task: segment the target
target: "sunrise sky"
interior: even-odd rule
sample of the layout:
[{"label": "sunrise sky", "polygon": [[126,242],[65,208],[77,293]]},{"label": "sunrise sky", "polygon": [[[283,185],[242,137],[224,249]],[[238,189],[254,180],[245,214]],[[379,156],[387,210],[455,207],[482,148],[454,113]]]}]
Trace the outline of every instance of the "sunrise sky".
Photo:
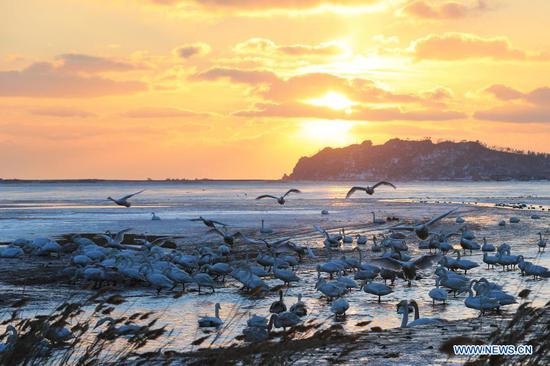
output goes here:
[{"label": "sunrise sky", "polygon": [[400,0],[108,0],[21,0],[0,2],[0,177],[5,178],[260,178],[279,178],[290,171],[300,156],[313,154],[324,146],[343,146],[368,139],[380,144],[393,137],[480,140],[491,145],[537,151],[550,152],[550,0],[466,0],[462,1]]}]

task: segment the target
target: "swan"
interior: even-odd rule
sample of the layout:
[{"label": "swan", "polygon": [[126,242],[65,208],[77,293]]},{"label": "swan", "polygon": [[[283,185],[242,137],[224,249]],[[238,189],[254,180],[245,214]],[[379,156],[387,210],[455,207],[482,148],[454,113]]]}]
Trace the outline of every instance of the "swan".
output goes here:
[{"label": "swan", "polygon": [[506,222],[505,220],[501,220],[498,222],[498,226],[504,227],[505,225],[506,227]]},{"label": "swan", "polygon": [[281,313],[286,311],[287,309],[286,305],[284,302],[283,295],[283,291],[279,289],[279,300],[273,302],[270,307],[269,312],[272,313]]},{"label": "swan", "polygon": [[511,252],[507,251],[504,251],[506,252],[499,251],[497,255],[496,255],[498,263],[499,264],[503,267],[503,270],[509,269],[509,267],[514,267],[518,264],[519,258],[518,256],[513,256],[509,254]]},{"label": "swan", "polygon": [[376,236],[374,234],[372,239],[373,243],[372,248],[371,247],[372,252],[380,252],[382,251],[382,247],[377,242]]},{"label": "swan", "polygon": [[354,275],[354,279],[360,281],[374,280],[378,275],[380,272],[380,270],[376,271],[371,269],[367,269],[365,270],[361,270],[357,271]]},{"label": "swan", "polygon": [[457,255],[454,266],[457,268],[465,271],[465,275],[469,269],[470,270],[479,266],[479,264],[473,261],[465,259],[461,259],[461,255],[459,250],[456,251]]},{"label": "swan", "polygon": [[468,250],[470,251],[470,254],[472,254],[473,250],[477,250],[481,249],[481,247],[477,242],[472,239],[468,239],[464,237],[462,237],[460,241],[460,244],[464,251],[465,254],[467,249]]},{"label": "swan", "polygon": [[[402,328],[419,326],[423,325],[444,324],[448,321],[440,318],[420,318],[419,310],[418,305],[415,300],[411,300],[410,302],[406,300],[402,300],[397,306],[397,313],[402,314],[403,318],[400,327]],[[409,323],[408,320],[408,314],[412,305],[415,313],[415,320]]]},{"label": "swan", "polygon": [[273,229],[270,228],[264,225],[264,218],[263,220],[262,218],[261,223],[260,233],[264,234],[268,234],[273,233]]},{"label": "swan", "polygon": [[356,237],[356,243],[359,245],[366,245],[368,240],[368,237],[365,235],[357,234]]},{"label": "swan", "polygon": [[389,294],[393,292],[391,288],[384,284],[370,281],[372,282],[366,282],[363,286],[363,290],[364,292],[372,294],[378,296],[378,303],[382,302],[381,301],[381,297]]},{"label": "swan", "polygon": [[390,285],[394,285],[395,280],[397,277],[399,273],[399,272],[392,270],[384,268],[381,268],[380,271],[380,275],[383,280],[385,285],[387,281],[390,280]]},{"label": "swan", "polygon": [[140,268],[140,272],[144,277],[151,287],[157,288],[157,295],[159,295],[162,289],[170,289],[174,288],[174,282],[167,277],[167,276],[160,272],[156,272],[151,264],[145,264]]},{"label": "swan", "polygon": [[376,188],[382,185],[390,186],[391,187],[395,189],[396,189],[395,185],[389,182],[385,181],[380,181],[372,186],[368,186],[364,187],[360,186],[354,186],[348,191],[346,195],[346,199],[350,198],[353,194],[354,192],[359,191],[363,191],[367,194],[369,195],[373,195],[375,191]]},{"label": "swan", "polygon": [[196,273],[192,275],[193,282],[197,284],[199,293],[200,295],[201,287],[207,287],[211,288],[212,292],[215,293],[215,289],[216,283],[208,274],[204,273]]},{"label": "swan", "polygon": [[345,231],[346,230],[342,228],[341,233],[342,231],[342,241],[347,244],[353,243],[353,237],[348,235],[349,236],[346,236]]},{"label": "swan", "polygon": [[16,258],[20,257],[24,255],[24,250],[19,247],[12,244],[4,248],[0,249],[0,258]]},{"label": "swan", "polygon": [[215,228],[217,224],[218,225],[225,227],[227,226],[227,225],[221,222],[213,220],[207,219],[201,216],[198,217],[200,218],[189,219],[189,221],[198,222],[198,221],[203,222],[204,225],[211,228]]},{"label": "swan", "polygon": [[323,229],[318,226],[314,226],[315,230],[325,236],[324,244],[326,248],[337,247],[341,246],[340,239],[341,241],[341,236],[340,234],[336,235],[330,235],[327,231]]},{"label": "swan", "polygon": [[290,286],[291,281],[292,282],[298,282],[301,280],[300,279],[292,270],[288,270],[279,268],[279,263],[276,261],[273,267],[273,273],[274,277],[282,281],[283,281],[284,285]]},{"label": "swan", "polygon": [[0,356],[6,353],[11,351],[17,342],[18,338],[18,333],[16,329],[16,328],[9,324],[6,328],[6,333],[8,334],[7,339],[5,343],[0,343]]},{"label": "swan", "polygon": [[88,256],[83,254],[78,254],[80,255],[76,255],[73,257],[71,259],[72,264],[76,266],[80,266],[84,267],[88,265],[92,264],[93,260],[89,257]]},{"label": "swan", "polygon": [[295,314],[291,312],[283,312],[278,314],[272,314],[268,325],[268,329],[270,332],[273,327],[278,328],[283,328],[284,331],[286,331],[286,328],[295,326],[301,323],[301,318]]},{"label": "swan", "polygon": [[461,238],[463,238],[467,240],[473,240],[477,237],[475,235],[472,231],[468,231],[466,225],[465,225],[460,229],[461,233]]},{"label": "swan", "polygon": [[339,276],[336,281],[342,285],[340,286],[342,286],[348,290],[350,290],[354,288],[358,288],[359,287],[355,281],[349,277],[340,275]]},{"label": "swan", "polygon": [[487,268],[488,270],[490,266],[493,266],[493,269],[498,263],[498,257],[496,256],[491,256],[486,252],[484,252],[483,258],[483,262],[487,264]]},{"label": "swan", "polygon": [[536,265],[530,262],[524,261],[523,255],[522,257],[520,254],[519,259],[518,266],[522,271],[522,275],[534,276],[533,277],[533,279],[539,278],[548,277],[550,273],[549,272],[548,268],[544,267],[545,266]]},{"label": "swan", "polygon": [[512,216],[514,217],[510,217],[509,222],[512,223],[518,223],[520,222],[520,218],[518,217]]},{"label": "swan", "polygon": [[538,251],[541,252],[541,251],[544,252],[544,250],[546,247],[547,243],[547,239],[544,239],[541,232],[538,233],[539,237],[539,241],[537,243],[538,247]]},{"label": "swan", "polygon": [[459,208],[455,208],[443,214],[433,218],[427,222],[410,226],[397,226],[390,228],[393,230],[397,230],[414,231],[419,239],[424,240],[428,238],[429,234],[429,227],[444,218],[458,209]]},{"label": "swan", "polygon": [[268,324],[268,321],[266,317],[256,315],[252,315],[247,321],[247,325],[248,327],[267,328]]},{"label": "swan", "polygon": [[298,294],[298,298],[297,302],[290,307],[290,312],[294,313],[300,317],[306,316],[307,314],[307,308],[306,304],[302,301],[302,293]]},{"label": "swan", "polygon": [[325,209],[324,208],[321,212],[322,215],[329,215],[329,211]]},{"label": "swan", "polygon": [[243,329],[243,333],[245,341],[250,342],[262,342],[266,341],[269,337],[269,332],[268,334],[267,326],[265,327],[254,327],[248,326]]},{"label": "swan", "polygon": [[372,219],[373,224],[382,225],[380,224],[384,224],[387,222],[384,219],[376,218],[375,212],[373,210],[371,213],[373,217],[373,221]]},{"label": "swan", "polygon": [[448,272],[442,267],[438,267],[434,273],[439,277],[440,285],[449,289],[453,291],[454,296],[456,297],[457,293],[461,293],[467,290],[468,286],[468,279],[463,276],[454,274],[453,272]]},{"label": "swan", "polygon": [[225,276],[229,274],[233,271],[233,269],[228,263],[220,262],[219,262],[212,265],[205,265],[205,270],[210,274],[214,275],[217,280],[220,276],[223,283],[225,280]]},{"label": "swan", "polygon": [[132,228],[128,228],[117,232],[114,236],[110,231],[106,231],[105,234],[101,234],[96,236],[105,240],[107,246],[110,247],[118,249],[124,249],[126,248],[122,245],[126,233],[132,230]]},{"label": "swan", "polygon": [[429,295],[431,299],[432,297],[433,305],[435,305],[435,301],[442,301],[444,305],[448,297],[448,292],[445,290],[439,287],[441,279],[437,277],[436,282],[436,287],[431,290],[430,291],[428,295]]},{"label": "swan", "polygon": [[268,288],[266,283],[260,279],[260,277],[253,272],[250,266],[246,266],[246,268],[241,268],[235,269],[230,273],[231,277],[232,277],[238,281],[243,285],[243,289],[254,290],[254,291],[259,290],[264,290]]},{"label": "swan", "polygon": [[59,256],[62,249],[60,245],[57,242],[50,240],[48,242],[44,244],[35,251],[36,255],[41,256],[48,256],[54,253],[58,256]]},{"label": "swan", "polygon": [[472,288],[473,284],[477,283],[477,280],[472,280],[468,290],[469,294],[466,298],[464,302],[466,307],[480,311],[482,316],[486,310],[497,310],[500,308],[500,304],[498,300],[494,298],[481,294],[475,297]]},{"label": "swan", "polygon": [[345,315],[346,312],[349,308],[349,303],[346,299],[342,298],[340,298],[332,302],[331,306],[331,310],[335,315],[336,320],[340,317],[344,318],[346,314]]},{"label": "swan", "polygon": [[505,292],[498,288],[491,288],[492,283],[490,283],[486,278],[480,278],[474,285],[474,290],[476,291],[476,295],[484,295],[493,298],[497,299],[497,300],[501,306],[509,305],[517,303],[515,297]]},{"label": "swan", "polygon": [[380,258],[374,259],[378,262],[381,262],[383,267],[393,270],[401,270],[403,274],[404,279],[408,281],[408,285],[410,288],[412,280],[416,279],[416,275],[417,269],[423,269],[428,267],[434,262],[442,257],[439,255],[424,255],[419,257],[413,261],[403,261],[392,258]]},{"label": "swan", "polygon": [[199,328],[200,327],[219,327],[224,324],[220,317],[219,312],[221,308],[221,304],[217,303],[215,305],[215,316],[213,317],[208,316],[204,316],[198,319]]},{"label": "swan", "polygon": [[482,251],[485,252],[495,252],[496,250],[495,246],[493,244],[487,243],[487,241],[485,237],[483,237],[483,241],[484,243],[481,248]]},{"label": "swan", "polygon": [[333,298],[337,298],[341,296],[346,292],[345,288],[335,281],[331,282],[327,282],[323,278],[319,278],[315,286],[315,288],[328,298],[329,301],[333,299]]},{"label": "swan", "polygon": [[175,283],[181,283],[182,285],[182,290],[185,290],[185,284],[189,284],[194,282],[192,277],[186,272],[182,270],[175,266],[169,266],[171,267],[164,269],[163,274],[169,279]]},{"label": "swan", "polygon": [[215,227],[209,231],[216,233],[222,237],[225,244],[227,244],[232,247],[234,244],[236,239],[243,236],[239,231],[235,232],[231,235],[227,230],[225,226],[223,227],[224,231],[223,232],[217,228]]},{"label": "swan", "polygon": [[458,216],[455,221],[458,224],[462,224],[466,221],[465,220],[463,217],[459,216]]},{"label": "swan", "polygon": [[127,200],[130,199],[132,197],[141,193],[145,191],[143,190],[136,192],[117,199],[113,199],[110,195],[107,199],[113,201],[116,205],[123,206],[128,208],[132,206],[132,204]]},{"label": "swan", "polygon": [[94,327],[94,330],[100,326],[105,323],[108,323],[109,325],[105,333],[114,333],[119,336],[134,335],[139,332],[144,328],[136,324],[128,323],[130,324],[124,324],[120,326],[116,327],[116,321],[111,317],[104,317],[98,321]]},{"label": "swan", "polygon": [[49,327],[45,333],[45,338],[47,339],[53,343],[58,344],[64,343],[68,341],[74,337],[74,335],[68,328],[64,327]]},{"label": "swan", "polygon": [[151,212],[151,216],[152,216],[151,220],[156,221],[161,220],[161,219],[157,214],[156,216],[155,212]]},{"label": "swan", "polygon": [[284,205],[286,201],[285,198],[287,196],[291,193],[302,193],[300,190],[296,189],[289,189],[286,193],[279,197],[278,197],[271,195],[261,195],[255,198],[258,200],[265,198],[271,198],[276,200],[278,204],[283,205]]}]

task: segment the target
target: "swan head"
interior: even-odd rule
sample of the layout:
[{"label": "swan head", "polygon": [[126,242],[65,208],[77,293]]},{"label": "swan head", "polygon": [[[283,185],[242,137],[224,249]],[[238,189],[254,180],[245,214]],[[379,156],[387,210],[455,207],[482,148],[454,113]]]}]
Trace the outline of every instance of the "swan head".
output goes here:
[{"label": "swan head", "polygon": [[406,300],[401,300],[396,306],[396,312],[399,314],[404,314],[406,308],[408,313],[412,313],[414,310],[413,306]]}]

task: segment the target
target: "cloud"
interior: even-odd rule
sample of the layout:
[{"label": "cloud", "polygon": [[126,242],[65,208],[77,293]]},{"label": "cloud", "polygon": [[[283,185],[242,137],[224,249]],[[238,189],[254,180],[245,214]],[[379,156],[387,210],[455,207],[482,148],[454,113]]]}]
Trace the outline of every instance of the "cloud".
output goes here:
[{"label": "cloud", "polygon": [[286,45],[278,45],[274,42],[268,39],[260,38],[253,38],[238,44],[233,48],[236,52],[241,53],[258,55],[259,54],[278,55],[302,57],[307,56],[335,56],[344,53],[344,51],[341,46],[333,42],[328,42],[315,45],[304,45],[300,44]]},{"label": "cloud", "polygon": [[[128,95],[147,90],[147,85],[139,81],[119,81],[97,76],[84,76],[74,71],[107,70],[105,65],[100,66],[93,62],[84,65],[80,63],[78,68],[73,64],[67,69],[64,64],[56,65],[46,62],[36,62],[21,70],[7,71],[0,71],[0,96],[7,97],[65,98],[81,98],[114,95]],[[112,72],[114,66],[110,68]]]},{"label": "cloud", "polygon": [[398,120],[421,121],[442,121],[459,119],[467,117],[463,113],[452,111],[426,110],[403,111],[401,108],[372,108],[364,106],[354,107],[350,109],[342,110],[336,110],[326,107],[294,102],[287,102],[278,104],[272,103],[257,103],[254,110],[245,110],[234,113],[234,115],[244,117],[273,117],[296,118],[335,119],[366,121],[387,121]]},{"label": "cloud", "polygon": [[235,68],[216,67],[194,74],[189,77],[190,80],[197,81],[216,81],[222,79],[227,79],[234,83],[257,84],[275,82],[279,79],[277,75],[271,71],[261,70],[244,70]]},{"label": "cloud", "polygon": [[186,44],[179,46],[173,50],[174,54],[179,57],[185,59],[198,55],[206,55],[211,51],[211,47],[206,43],[198,42],[199,43]]},{"label": "cloud", "polygon": [[488,8],[485,1],[479,0],[475,2],[469,1],[442,1],[420,0],[414,0],[405,4],[399,11],[401,15],[409,16],[422,19],[455,19],[462,18],[473,12],[489,9]]},{"label": "cloud", "polygon": [[544,106],[550,104],[550,87],[540,87],[533,90],[529,92],[525,93],[505,85],[499,84],[495,84],[485,89],[484,91],[496,97],[497,99],[505,101],[514,100],[522,100],[531,104],[536,105]]},{"label": "cloud", "polygon": [[60,70],[67,72],[81,72],[88,73],[111,72],[120,72],[131,71],[142,67],[141,66],[125,62],[102,57],[98,57],[84,54],[77,54],[72,53],[68,54],[63,54],[58,56],[57,58],[62,63],[59,67]]},{"label": "cloud", "polygon": [[121,114],[123,117],[132,118],[186,118],[193,117],[208,116],[208,114],[174,108],[166,107],[144,107],[142,108],[134,109]]},{"label": "cloud", "polygon": [[166,6],[196,6],[202,9],[214,11],[251,11],[255,12],[259,11],[280,10],[290,10],[303,11],[318,8],[323,6],[344,7],[357,7],[379,3],[382,0],[149,0],[153,3]]},{"label": "cloud", "polygon": [[482,111],[475,112],[474,117],[481,120],[497,121],[502,122],[529,123],[550,123],[550,108],[538,106],[534,107],[530,106],[504,106]]},{"label": "cloud", "polygon": [[442,35],[432,34],[419,39],[412,43],[409,49],[411,56],[418,60],[442,60],[446,61],[472,59],[514,60],[522,60],[544,61],[549,59],[547,54],[543,53],[532,54],[528,54],[524,51],[513,47],[506,37],[498,37],[486,38],[471,34],[463,33],[446,33]]},{"label": "cloud", "polygon": [[34,115],[53,117],[72,118],[72,117],[85,118],[97,116],[95,114],[75,108],[70,107],[54,106],[51,107],[39,107],[30,109],[29,112]]}]

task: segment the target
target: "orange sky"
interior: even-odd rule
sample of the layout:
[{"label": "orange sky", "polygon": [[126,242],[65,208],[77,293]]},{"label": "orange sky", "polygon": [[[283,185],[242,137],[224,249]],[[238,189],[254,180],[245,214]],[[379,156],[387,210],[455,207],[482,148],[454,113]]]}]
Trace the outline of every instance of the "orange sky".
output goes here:
[{"label": "orange sky", "polygon": [[509,0],[332,0],[80,0],[23,0],[0,2],[0,177],[5,178],[265,178],[278,178],[291,171],[299,156],[310,155],[325,146],[343,146],[369,139],[379,144],[392,137],[481,140],[491,145],[549,152],[550,130],[550,2],[546,0],[517,1]]}]

